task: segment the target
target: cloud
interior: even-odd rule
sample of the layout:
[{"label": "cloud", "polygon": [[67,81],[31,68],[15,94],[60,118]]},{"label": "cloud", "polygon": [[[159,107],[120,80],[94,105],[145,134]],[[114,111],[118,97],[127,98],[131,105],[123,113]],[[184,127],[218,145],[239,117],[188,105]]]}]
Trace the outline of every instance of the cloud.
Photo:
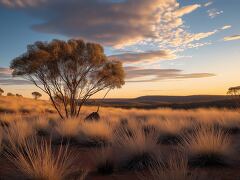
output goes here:
[{"label": "cloud", "polygon": [[176,11],[175,13],[177,17],[180,17],[186,14],[188,14],[192,12],[202,6],[199,4],[195,4],[193,5],[189,5],[181,8]]},{"label": "cloud", "polygon": [[231,25],[226,25],[221,28],[223,30],[228,29],[232,27]]},{"label": "cloud", "polygon": [[204,7],[207,7],[213,4],[213,2],[211,1],[206,3],[205,2]]},{"label": "cloud", "polygon": [[36,24],[31,27],[35,30],[41,32],[65,35],[65,36],[73,38],[79,38],[100,43],[106,46],[113,46],[117,48],[121,48],[145,42],[153,44],[157,42],[161,49],[167,49],[170,47],[182,46],[187,47],[185,43],[185,37],[192,37],[196,34],[188,32],[183,20],[181,17],[198,9],[202,5],[196,4],[192,4],[187,6],[181,7],[177,0],[124,0],[115,2],[112,0],[93,0],[89,1],[85,0],[53,0],[49,1],[43,0],[0,0],[0,4],[10,7],[16,8],[25,12],[33,16],[43,20],[44,23]]},{"label": "cloud", "polygon": [[13,78],[11,74],[12,72],[13,71],[9,68],[0,67],[0,85],[23,85],[32,84],[28,81],[20,78]]},{"label": "cloud", "polygon": [[43,3],[47,1],[45,0],[0,0],[0,3],[8,7],[15,8],[13,7],[18,7],[22,8],[27,7],[31,7],[39,5],[41,3]]},{"label": "cloud", "polygon": [[170,60],[175,59],[178,57],[172,51],[168,50],[161,50],[157,51],[142,52],[136,53],[125,53],[109,56],[108,58],[112,60],[118,60],[124,63],[131,63],[148,62],[152,62],[162,60]]},{"label": "cloud", "polygon": [[217,75],[210,73],[194,73],[186,74],[182,72],[184,71],[177,69],[145,69],[130,67],[132,68],[126,68],[125,70],[127,75],[126,80],[128,82],[152,82],[169,79],[180,79],[199,78],[212,77]]},{"label": "cloud", "polygon": [[224,12],[216,9],[211,9],[207,11],[208,14],[211,19],[212,17],[212,19],[219,15],[223,13]]},{"label": "cloud", "polygon": [[224,41],[229,41],[236,40],[240,40],[240,35],[234,35],[230,36],[224,37]]}]

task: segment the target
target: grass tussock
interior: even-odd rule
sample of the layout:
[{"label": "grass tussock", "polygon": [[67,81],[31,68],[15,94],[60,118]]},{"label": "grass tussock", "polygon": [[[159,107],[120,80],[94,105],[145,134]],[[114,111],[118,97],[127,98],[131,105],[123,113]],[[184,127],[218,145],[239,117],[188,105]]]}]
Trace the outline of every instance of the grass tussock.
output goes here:
[{"label": "grass tussock", "polygon": [[108,175],[113,173],[115,168],[116,163],[115,161],[114,154],[111,147],[102,147],[95,150],[94,150],[92,154],[93,154],[92,159],[97,172],[100,174],[104,175]]},{"label": "grass tussock", "polygon": [[39,141],[38,142],[36,138],[32,138],[25,141],[20,148],[12,148],[7,155],[8,159],[28,178],[33,179],[56,180],[66,179],[74,173],[83,173],[81,169],[74,167],[75,158],[70,152],[67,146],[60,146],[57,150],[53,150],[51,143],[44,140]]},{"label": "grass tussock", "polygon": [[139,179],[144,180],[196,180],[200,178],[195,175],[196,174],[190,173],[188,166],[188,160],[186,156],[176,153],[178,154],[174,154],[165,162],[164,162],[160,159],[156,159],[149,167],[147,172],[141,173],[139,173]]},{"label": "grass tussock", "polygon": [[35,135],[35,130],[32,125],[32,124],[24,120],[18,120],[10,123],[10,127],[6,129],[5,129],[4,133],[6,134],[6,139],[7,143],[8,143],[12,146],[14,146],[24,144],[25,140],[30,137],[34,135]]},{"label": "grass tussock", "polygon": [[112,140],[113,130],[112,126],[105,121],[103,120],[99,121],[95,121],[89,122],[85,121],[81,123],[80,127],[80,131],[79,142],[84,145],[89,146],[105,146],[110,144]]},{"label": "grass tussock", "polygon": [[187,154],[188,154],[189,160],[190,165],[195,166],[217,166],[230,165],[235,153],[234,147],[232,143],[229,135],[224,131],[220,129],[217,129],[211,126],[210,127],[202,126],[200,127],[195,129],[193,133],[184,136],[182,140],[182,147]]},{"label": "grass tussock", "polygon": [[155,155],[159,153],[159,148],[157,144],[157,137],[155,133],[155,131],[150,132],[146,134],[142,129],[141,127],[137,127],[133,129],[128,129],[124,127],[122,127],[115,132],[114,139],[114,145],[113,145],[116,152],[119,156],[119,160],[121,165],[123,169],[132,170],[141,170],[146,168],[154,159]]}]

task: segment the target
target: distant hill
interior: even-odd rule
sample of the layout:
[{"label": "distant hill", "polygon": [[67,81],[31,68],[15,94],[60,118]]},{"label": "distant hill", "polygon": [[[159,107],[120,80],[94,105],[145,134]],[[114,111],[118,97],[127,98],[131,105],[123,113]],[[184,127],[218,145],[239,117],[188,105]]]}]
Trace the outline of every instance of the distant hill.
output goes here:
[{"label": "distant hill", "polygon": [[142,96],[135,99],[135,100],[143,102],[156,101],[164,103],[182,103],[199,102],[203,102],[216,101],[229,99],[231,98],[230,96],[220,95],[193,95],[191,96]]},{"label": "distant hill", "polygon": [[235,108],[237,104],[235,100],[230,96],[220,95],[193,95],[191,96],[142,96],[137,98],[129,99],[104,99],[106,100],[95,99],[88,102],[88,105],[92,105],[98,102],[103,106],[119,107],[124,108],[138,108],[151,109],[163,107],[164,108],[188,109],[197,108],[211,107],[222,108]]}]

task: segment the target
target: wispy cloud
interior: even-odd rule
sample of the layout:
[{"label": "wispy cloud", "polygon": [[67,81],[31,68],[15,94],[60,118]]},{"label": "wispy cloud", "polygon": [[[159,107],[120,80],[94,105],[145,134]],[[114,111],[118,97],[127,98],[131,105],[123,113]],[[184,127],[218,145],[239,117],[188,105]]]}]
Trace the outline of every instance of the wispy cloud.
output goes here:
[{"label": "wispy cloud", "polygon": [[215,74],[209,73],[188,73],[190,74],[185,73],[181,70],[177,69],[145,69],[130,67],[132,68],[125,68],[126,74],[127,74],[126,81],[129,82],[152,82],[169,79],[180,79],[199,78],[203,78],[216,76]]},{"label": "wispy cloud", "polygon": [[230,36],[224,37],[224,41],[231,41],[236,40],[240,40],[240,35],[234,35]]},{"label": "wispy cloud", "polygon": [[213,19],[214,18],[219,15],[223,13],[223,11],[216,9],[211,9],[207,11],[209,17]]},{"label": "wispy cloud", "polygon": [[39,5],[41,3],[43,3],[47,1],[48,0],[0,0],[0,3],[4,5],[12,8],[17,7],[23,8],[27,7],[31,7]]},{"label": "wispy cloud", "polygon": [[206,3],[205,2],[204,7],[207,7],[213,4],[213,2],[211,1]]},{"label": "wispy cloud", "polygon": [[186,14],[188,14],[194,11],[200,7],[202,6],[199,4],[192,4],[194,5],[189,5],[181,8],[177,10],[176,11],[175,13],[177,17],[180,17]]},{"label": "wispy cloud", "polygon": [[0,85],[22,85],[31,84],[30,82],[21,78],[13,78],[11,74],[12,72],[12,70],[8,68],[0,67]]},{"label": "wispy cloud", "polygon": [[226,25],[222,27],[222,30],[228,29],[232,27],[231,25]]},{"label": "wispy cloud", "polygon": [[131,63],[148,62],[152,62],[162,60],[170,60],[175,59],[178,57],[172,51],[168,50],[161,50],[157,51],[142,52],[134,53],[125,53],[109,56],[109,59],[114,60],[119,60],[124,63]]}]

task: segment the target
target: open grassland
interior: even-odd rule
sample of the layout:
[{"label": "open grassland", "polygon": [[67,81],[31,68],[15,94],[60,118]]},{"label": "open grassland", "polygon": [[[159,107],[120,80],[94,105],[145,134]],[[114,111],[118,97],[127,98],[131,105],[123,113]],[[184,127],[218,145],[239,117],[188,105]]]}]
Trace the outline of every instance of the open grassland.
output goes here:
[{"label": "open grassland", "polygon": [[45,179],[49,180],[72,179],[127,179],[150,180],[175,180],[208,179],[236,179],[240,177],[240,148],[240,114],[237,110],[213,109],[180,110],[164,109],[148,110],[104,108],[100,109],[101,120],[95,121],[84,120],[87,115],[95,111],[97,107],[84,107],[81,118],[61,120],[47,101],[39,101],[14,97],[0,97],[0,168],[0,179]]}]

